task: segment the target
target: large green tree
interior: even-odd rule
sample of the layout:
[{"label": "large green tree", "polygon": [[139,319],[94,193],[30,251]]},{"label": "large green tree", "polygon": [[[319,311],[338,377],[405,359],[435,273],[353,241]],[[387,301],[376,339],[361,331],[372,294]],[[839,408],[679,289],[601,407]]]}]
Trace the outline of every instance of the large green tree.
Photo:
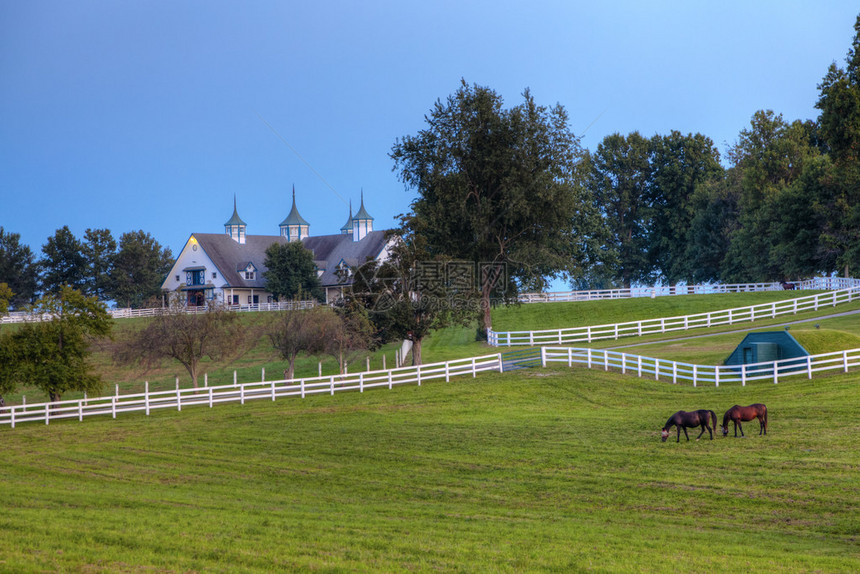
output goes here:
[{"label": "large green tree", "polygon": [[77,391],[96,393],[102,388],[102,380],[92,369],[89,359],[91,342],[95,338],[108,336],[111,332],[112,320],[104,305],[94,297],[88,297],[65,284],[54,293],[45,294],[37,303],[34,310],[38,319],[24,323],[12,334],[14,362],[13,376],[23,385],[29,385],[43,390],[51,401],[58,401],[64,392]]},{"label": "large green tree", "polygon": [[267,248],[264,263],[267,270],[264,274],[266,281],[266,287],[277,300],[289,300],[298,297],[306,298],[311,297],[317,300],[321,300],[325,298],[314,261],[312,252],[305,248],[300,241],[282,243],[275,243]]},{"label": "large green tree", "polygon": [[445,256],[476,265],[483,308],[483,327],[491,328],[490,307],[493,298],[514,295],[499,288],[513,284],[519,288],[538,289],[552,276],[571,276],[581,273],[588,236],[580,231],[592,212],[576,167],[583,154],[578,139],[569,128],[567,112],[560,104],[550,108],[536,104],[529,90],[524,91],[522,103],[505,109],[502,97],[490,88],[462,82],[460,88],[445,100],[438,100],[425,118],[426,128],[396,141],[390,153],[400,178],[408,188],[418,193],[404,222],[407,231],[424,236],[430,256]]},{"label": "large green tree", "polygon": [[117,244],[109,229],[93,229],[86,229],[82,246],[87,269],[85,281],[86,293],[95,296],[101,300],[109,300],[114,279],[113,268],[116,255]]},{"label": "large green tree", "polygon": [[55,231],[54,235],[50,237],[42,248],[43,257],[40,263],[42,273],[41,278],[42,290],[49,293],[58,293],[64,284],[81,291],[86,290],[86,260],[83,254],[83,245],[70,230],[67,225]]},{"label": "large green tree", "polygon": [[[750,127],[741,132],[738,141],[729,151],[729,157],[740,174],[740,187],[738,225],[731,237],[728,251],[722,267],[721,278],[728,281],[770,281],[784,279],[787,274],[781,260],[776,254],[779,250],[779,237],[773,232],[784,217],[783,211],[792,209],[792,205],[782,199],[786,190],[800,180],[806,166],[821,154],[813,142],[814,138],[811,126],[800,121],[786,122],[781,115],[768,110],[755,112]],[[811,259],[816,255],[814,249],[802,254]],[[810,204],[805,207],[811,212],[814,206]]]},{"label": "large green tree", "polygon": [[111,287],[108,291],[110,298],[114,299],[119,306],[137,308],[159,296],[161,292],[161,286],[173,263],[173,257],[170,249],[160,245],[156,239],[146,232],[140,230],[125,233],[120,237],[118,250],[113,260],[113,266]]},{"label": "large green tree", "polygon": [[833,63],[819,86],[820,94],[816,106],[821,112],[818,121],[822,138],[829,150],[833,163],[833,172],[819,206],[825,222],[821,237],[822,248],[827,251],[827,257],[844,270],[846,275],[860,267],[860,15],[854,24],[855,36],[847,55],[845,69]]},{"label": "large green tree", "polygon": [[587,186],[592,194],[602,217],[604,227],[609,236],[601,258],[606,273],[618,278],[624,286],[629,287],[635,281],[650,281],[653,277],[652,267],[648,259],[649,227],[652,214],[649,205],[648,188],[651,177],[650,142],[636,131],[625,137],[617,133],[605,137],[589,157]]},{"label": "large green tree", "polygon": [[651,140],[651,169],[648,193],[650,208],[652,214],[648,233],[650,237],[648,249],[651,264],[666,282],[673,284],[681,280],[692,281],[697,270],[690,262],[687,253],[691,230],[692,221],[695,216],[694,194],[697,188],[707,182],[721,177],[723,170],[719,162],[719,153],[710,138],[698,133],[683,135],[677,131],[673,131],[667,136],[655,135]]},{"label": "large green tree", "polygon": [[357,268],[348,296],[359,301],[367,310],[379,343],[408,339],[412,341],[412,365],[422,365],[422,342],[433,331],[456,323],[465,324],[477,316],[478,287],[474,265],[459,261],[451,261],[439,256],[434,257],[415,243],[422,237],[411,234],[397,236],[386,262],[370,261]]},{"label": "large green tree", "polygon": [[5,231],[0,225],[0,282],[7,284],[13,293],[8,302],[10,308],[16,309],[35,302],[38,288],[38,266],[29,247],[20,243],[20,234]]}]

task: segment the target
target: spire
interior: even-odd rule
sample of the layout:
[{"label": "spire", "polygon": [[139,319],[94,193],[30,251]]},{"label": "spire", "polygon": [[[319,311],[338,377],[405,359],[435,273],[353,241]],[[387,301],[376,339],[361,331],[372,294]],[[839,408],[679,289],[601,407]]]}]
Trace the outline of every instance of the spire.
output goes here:
[{"label": "spire", "polygon": [[246,229],[247,225],[239,216],[237,210],[237,203],[236,196],[234,193],[234,208],[232,216],[225,224],[225,233],[240,244],[245,244]]},{"label": "spire", "polygon": [[285,237],[290,241],[300,240],[309,236],[309,224],[299,213],[296,205],[295,188],[293,184],[292,197],[292,207],[287,217],[280,225],[280,234]]},{"label": "spire", "polygon": [[363,201],[363,188],[361,191],[361,202],[359,210],[352,218],[353,226],[353,241],[359,241],[365,237],[369,233],[373,231],[373,218],[366,210]]},{"label": "spire", "polygon": [[340,229],[342,234],[348,235],[353,233],[353,216],[351,200],[350,199],[349,208],[349,216],[345,224]]}]

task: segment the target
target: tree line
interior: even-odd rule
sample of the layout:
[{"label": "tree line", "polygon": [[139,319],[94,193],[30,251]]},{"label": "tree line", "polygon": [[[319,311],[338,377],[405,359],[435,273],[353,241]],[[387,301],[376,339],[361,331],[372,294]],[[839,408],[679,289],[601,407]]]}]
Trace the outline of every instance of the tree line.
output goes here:
[{"label": "tree line", "polygon": [[20,242],[20,234],[7,231],[0,226],[0,284],[5,284],[13,292],[8,301],[9,309],[16,310],[35,304],[41,294],[58,294],[63,286],[68,286],[87,296],[103,301],[114,301],[117,306],[137,308],[160,296],[162,283],[173,263],[173,256],[169,248],[162,247],[150,234],[141,230],[124,233],[116,240],[109,229],[86,229],[83,238],[76,238],[67,225],[47,239],[41,250],[41,257],[37,259],[30,247]]}]

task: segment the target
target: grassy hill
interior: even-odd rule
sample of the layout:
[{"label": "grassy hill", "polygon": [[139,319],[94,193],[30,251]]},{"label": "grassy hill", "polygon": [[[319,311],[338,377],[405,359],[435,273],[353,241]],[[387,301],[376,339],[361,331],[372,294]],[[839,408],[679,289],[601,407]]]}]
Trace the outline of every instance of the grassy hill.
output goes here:
[{"label": "grassy hill", "polygon": [[[527,571],[676,572],[726,571],[851,572],[860,570],[860,528],[856,511],[860,489],[860,456],[855,445],[860,426],[855,410],[860,398],[857,374],[743,387],[693,388],[597,371],[559,369],[524,371],[384,390],[165,412],[44,425],[30,424],[3,430],[4,462],[0,467],[4,512],[0,514],[0,570],[13,572],[72,571],[225,571],[258,572],[312,570],[328,572],[410,571],[515,572]],[[673,411],[708,407],[722,414],[730,405],[766,402],[770,412],[770,434],[760,438],[753,423],[745,425],[749,438],[660,443],[658,430]]]}]

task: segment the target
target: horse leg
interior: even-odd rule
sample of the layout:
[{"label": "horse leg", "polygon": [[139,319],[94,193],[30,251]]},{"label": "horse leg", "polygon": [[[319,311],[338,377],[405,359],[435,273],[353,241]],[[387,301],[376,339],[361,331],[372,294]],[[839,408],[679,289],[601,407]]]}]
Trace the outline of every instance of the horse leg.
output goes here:
[{"label": "horse leg", "polygon": [[677,434],[677,438],[676,442],[679,443],[680,441],[680,433],[682,428],[680,425],[676,425]]},{"label": "horse leg", "polygon": [[701,431],[699,435],[696,437],[697,442],[704,433],[706,428],[706,425],[703,424],[702,426],[701,424]]},{"label": "horse leg", "polygon": [[762,436],[762,434],[766,434],[766,429],[762,415],[758,417],[760,424],[760,436]]},{"label": "horse leg", "polygon": [[740,419],[736,422],[737,427],[740,428],[742,438],[745,438],[744,431],[743,433],[742,425]]},{"label": "horse leg", "polygon": [[682,426],[685,436],[688,442],[690,440],[688,435],[686,427],[684,427]]}]

